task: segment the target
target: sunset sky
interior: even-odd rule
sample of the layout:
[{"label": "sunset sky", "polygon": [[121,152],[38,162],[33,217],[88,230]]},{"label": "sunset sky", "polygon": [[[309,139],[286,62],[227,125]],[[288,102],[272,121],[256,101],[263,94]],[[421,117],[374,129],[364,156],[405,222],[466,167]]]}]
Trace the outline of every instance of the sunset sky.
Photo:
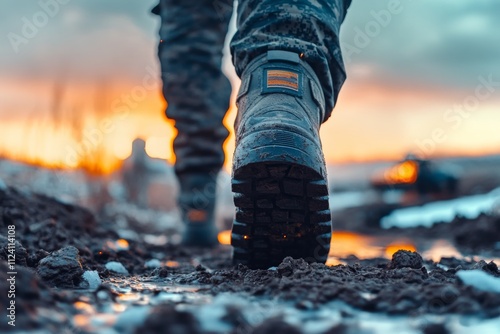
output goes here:
[{"label": "sunset sky", "polygon": [[[160,94],[159,69],[156,53],[159,18],[149,13],[156,0],[126,1],[121,0],[25,1],[0,0],[0,34],[2,42],[0,56],[0,154],[21,160],[59,166],[76,167],[84,159],[98,158],[95,163],[109,162],[109,166],[129,154],[131,141],[138,136],[147,140],[148,153],[152,156],[172,159],[170,145],[175,131],[163,116],[164,102]],[[322,128],[322,140],[328,162],[363,161],[381,159],[398,159],[410,150],[425,155],[476,155],[500,152],[500,2],[495,0],[400,0],[354,0],[342,29],[341,38],[348,78],[332,117]],[[237,91],[239,83],[227,55],[223,66]],[[234,147],[230,139],[225,147],[230,156]],[[227,125],[232,124],[235,109],[226,118]],[[41,3],[57,3],[58,7],[43,7]],[[38,23],[34,31],[27,28],[28,23]],[[53,11],[52,15],[40,14],[48,9]],[[230,33],[235,33],[234,21]]]}]

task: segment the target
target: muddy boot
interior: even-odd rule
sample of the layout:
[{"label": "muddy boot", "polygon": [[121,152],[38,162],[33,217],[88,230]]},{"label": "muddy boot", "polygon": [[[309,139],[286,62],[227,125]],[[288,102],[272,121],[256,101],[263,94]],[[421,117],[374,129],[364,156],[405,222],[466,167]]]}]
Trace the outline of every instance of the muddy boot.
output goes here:
[{"label": "muddy boot", "polygon": [[325,102],[317,77],[309,65],[300,59],[299,54],[283,51],[269,51],[251,62],[243,73],[241,88],[237,98],[238,114],[235,124],[236,144],[233,165],[232,186],[236,208],[236,215],[232,231],[233,259],[235,263],[242,263],[255,268],[265,268],[278,265],[286,257],[303,258],[309,262],[325,262],[329,253],[331,234],[331,218],[329,206],[326,168],[319,135],[319,128],[325,116]]},{"label": "muddy boot", "polygon": [[218,244],[217,236],[218,232],[216,227],[214,213],[215,213],[216,193],[216,177],[208,174],[191,174],[179,176],[180,188],[180,192],[178,201],[182,219],[185,227],[182,237],[182,244],[188,246],[211,247]]}]

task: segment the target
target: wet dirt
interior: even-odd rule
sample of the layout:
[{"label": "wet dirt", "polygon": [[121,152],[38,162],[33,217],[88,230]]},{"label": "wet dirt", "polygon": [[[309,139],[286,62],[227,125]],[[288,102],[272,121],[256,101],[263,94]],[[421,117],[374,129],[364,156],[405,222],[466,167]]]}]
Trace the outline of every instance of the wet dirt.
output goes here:
[{"label": "wet dirt", "polygon": [[[346,333],[363,332],[355,321],[357,312],[365,312],[382,317],[440,315],[472,315],[481,319],[500,318],[500,294],[479,290],[462,283],[456,274],[460,270],[479,269],[494,277],[500,277],[497,264],[479,259],[445,258],[438,263],[425,259],[417,252],[397,251],[390,260],[382,258],[362,259],[347,256],[340,265],[310,264],[301,259],[286,258],[279,266],[263,270],[251,270],[242,265],[232,266],[230,248],[224,245],[212,250],[184,248],[167,242],[151,242],[154,229],[131,219],[126,228],[135,230],[129,238],[124,238],[113,216],[94,216],[90,211],[43,196],[8,188],[0,191],[1,229],[6,232],[8,224],[16,226],[16,330],[38,330],[49,333],[100,332],[104,327],[112,332],[147,333],[303,333],[309,330],[279,315],[267,314],[258,321],[249,321],[245,312],[253,312],[246,300],[272,301],[276,307],[302,314],[320,314],[325,311],[332,312],[327,318],[338,319],[316,333]],[[491,247],[498,242],[499,218],[483,215],[474,222],[476,229],[462,217],[450,224],[438,225],[430,230],[416,229],[409,233],[426,238],[448,235],[463,250],[470,253]],[[246,301],[227,307],[209,319],[226,326],[219,330],[207,327],[206,315],[212,303],[223,296]],[[7,241],[4,236],[0,241],[0,284],[2,292],[8,290]],[[447,333],[447,323],[442,319],[416,327],[416,332],[431,333]],[[88,290],[81,273],[95,270],[101,281],[97,288]],[[126,310],[138,310],[147,307],[141,318],[138,311],[126,321],[118,316]],[[120,262],[129,274],[119,274],[109,262]],[[8,303],[6,293],[1,293],[2,306]],[[175,240],[174,232],[167,232],[166,240]],[[99,326],[88,324],[92,317],[99,320]],[[12,329],[2,320],[0,330]],[[349,309],[332,307],[333,303],[340,303]],[[194,287],[190,289],[173,290],[182,286]]]}]

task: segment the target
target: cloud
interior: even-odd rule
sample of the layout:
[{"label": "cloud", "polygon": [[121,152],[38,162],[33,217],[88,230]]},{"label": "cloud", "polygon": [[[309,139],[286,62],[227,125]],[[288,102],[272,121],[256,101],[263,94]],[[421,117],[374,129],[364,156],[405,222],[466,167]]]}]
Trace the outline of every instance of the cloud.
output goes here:
[{"label": "cloud", "polygon": [[375,22],[379,24],[380,32],[373,37],[368,36],[370,40],[366,47],[360,48],[360,52],[352,53],[348,68],[359,63],[378,69],[366,80],[395,82],[410,84],[428,84],[453,88],[464,88],[476,86],[478,76],[491,74],[500,79],[500,67],[498,63],[500,56],[500,22],[497,17],[500,10],[500,2],[492,0],[477,1],[459,0],[445,0],[441,1],[425,0],[400,0],[400,13],[391,15],[389,22],[385,27],[375,18],[383,11],[387,11],[392,0],[375,0],[371,2],[354,0],[342,30],[342,43],[346,54],[346,46],[356,46],[356,37],[360,31],[366,33],[367,23]]},{"label": "cloud", "polygon": [[[93,0],[83,2],[79,1],[61,5],[56,15],[50,17],[47,23],[40,27],[35,27],[37,31],[33,38],[27,38],[27,43],[19,44],[17,54],[15,48],[6,48],[0,55],[0,70],[4,76],[10,76],[17,79],[46,80],[61,75],[76,77],[81,81],[90,81],[105,77],[116,77],[134,80],[142,77],[146,66],[156,62],[156,34],[158,20],[148,12],[156,1],[126,2],[114,0],[105,2]],[[9,33],[14,33],[24,38],[23,27],[27,20],[32,22],[33,15],[43,10],[37,2],[18,2],[6,4],[2,3],[0,7],[0,34],[8,42]]]},{"label": "cloud", "polygon": [[[354,0],[342,30],[341,40],[347,60],[348,75],[351,79],[383,83],[434,88],[469,89],[477,84],[477,77],[491,74],[500,80],[500,33],[500,21],[496,16],[500,11],[500,2],[495,0],[470,1],[466,0],[400,0],[398,14],[392,14],[387,24],[380,24],[380,14],[399,0]],[[0,54],[0,70],[3,76],[34,80],[46,80],[62,73],[86,81],[119,76],[121,80],[136,80],[143,75],[145,66],[156,62],[156,48],[159,19],[148,12],[158,1],[87,0],[83,1],[70,1],[65,5],[61,5],[60,12],[26,45],[21,45],[18,55],[9,48]],[[0,2],[0,35],[6,43],[9,32],[20,33],[23,24],[22,17],[30,18],[41,9],[38,1]],[[360,30],[366,34],[367,28],[372,23],[379,24],[379,30],[373,37],[369,36],[369,43],[351,55],[345,46],[354,45]]]}]

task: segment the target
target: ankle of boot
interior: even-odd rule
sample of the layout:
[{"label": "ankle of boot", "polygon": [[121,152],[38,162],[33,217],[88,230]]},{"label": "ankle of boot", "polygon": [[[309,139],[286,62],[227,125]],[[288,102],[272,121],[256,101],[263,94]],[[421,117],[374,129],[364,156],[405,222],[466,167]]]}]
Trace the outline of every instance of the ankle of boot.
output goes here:
[{"label": "ankle of boot", "polygon": [[181,175],[178,176],[179,186],[178,204],[180,210],[184,217],[190,220],[204,220],[200,218],[202,216],[201,212],[205,212],[206,220],[212,220],[215,209],[217,185],[217,172],[212,173],[205,173]]},{"label": "ankle of boot", "polygon": [[302,60],[298,54],[289,51],[271,50],[251,61],[241,77],[242,81],[237,97],[236,101],[239,111],[235,124],[235,129],[244,116],[242,112],[251,108],[253,103],[258,100],[259,96],[276,93],[289,95],[304,101],[313,100],[318,109],[317,117],[318,125],[324,122],[326,115],[324,94],[319,83],[319,79],[309,64]]}]

